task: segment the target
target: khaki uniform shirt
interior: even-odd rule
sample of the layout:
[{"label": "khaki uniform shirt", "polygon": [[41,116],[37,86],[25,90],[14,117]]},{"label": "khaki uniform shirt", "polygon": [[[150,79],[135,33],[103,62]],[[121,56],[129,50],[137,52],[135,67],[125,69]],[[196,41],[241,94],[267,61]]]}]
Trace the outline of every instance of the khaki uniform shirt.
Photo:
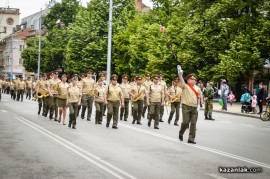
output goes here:
[{"label": "khaki uniform shirt", "polygon": [[147,91],[145,86],[141,85],[142,86],[139,86],[136,84],[137,85],[133,85],[130,91],[131,94],[136,95],[134,96],[140,95],[140,96],[138,100],[144,100],[144,95]]},{"label": "khaki uniform shirt", "polygon": [[31,80],[27,80],[26,83],[26,88],[31,89],[32,89],[33,85],[32,86],[32,81]]},{"label": "khaki uniform shirt", "polygon": [[17,83],[17,87],[16,88],[20,90],[24,90],[26,87],[26,83],[24,81],[20,81]]},{"label": "khaki uniform shirt", "polygon": [[[174,102],[180,102],[180,97],[182,93],[182,89],[181,88],[177,86],[175,87],[176,86],[171,86],[168,90],[168,95],[172,96],[173,98],[177,96],[178,96],[178,99]],[[175,99],[171,99],[169,100],[173,100]]]},{"label": "khaki uniform shirt", "polygon": [[36,88],[38,88],[40,90],[47,90],[46,87],[46,81],[42,80],[39,80],[37,83]]},{"label": "khaki uniform shirt", "polygon": [[95,101],[98,102],[104,102],[104,92],[106,87],[102,86],[103,87],[97,86],[95,88],[95,96],[96,94]]},{"label": "khaki uniform shirt", "polygon": [[120,89],[121,88],[123,93],[123,97],[126,99],[129,99],[130,98],[129,94],[131,87],[128,83],[124,84],[125,83],[121,83],[120,85]]},{"label": "khaki uniform shirt", "polygon": [[59,92],[57,91],[58,85],[61,81],[62,80],[57,79],[51,79],[48,81],[48,85],[50,89],[51,94],[56,94]]},{"label": "khaki uniform shirt", "polygon": [[81,83],[82,83],[82,93],[85,94],[92,94],[89,96],[93,96],[93,94],[95,83],[93,79],[84,78]]},{"label": "khaki uniform shirt", "polygon": [[75,86],[70,86],[72,87],[68,88],[68,93],[69,103],[75,103],[79,102],[80,98],[82,94],[81,95],[81,91],[77,86],[73,87]]},{"label": "khaki uniform shirt", "polygon": [[60,83],[59,84],[59,93],[58,98],[63,99],[67,99],[68,93],[68,88],[70,87],[68,83],[64,83],[62,82]]},{"label": "khaki uniform shirt", "polygon": [[198,100],[201,95],[201,91],[200,88],[195,85],[195,86],[192,87],[197,91],[198,95],[199,96],[196,96],[192,89],[186,84],[182,89],[182,94],[181,99],[182,97],[182,103],[188,106],[197,107],[198,105]]},{"label": "khaki uniform shirt", "polygon": [[143,84],[143,86],[145,86],[147,91],[149,91],[149,88],[151,84],[152,84],[154,83],[150,80],[148,81],[146,80]]},{"label": "khaki uniform shirt", "polygon": [[165,81],[162,80],[157,83],[162,86],[165,94],[167,91],[167,86]]},{"label": "khaki uniform shirt", "polygon": [[16,79],[14,80],[15,86],[15,90],[17,90],[17,86],[19,85],[17,85],[20,80]]},{"label": "khaki uniform shirt", "polygon": [[14,90],[15,89],[15,85],[14,81],[10,81],[12,82],[9,82],[10,90]]},{"label": "khaki uniform shirt", "polygon": [[107,94],[107,100],[110,101],[116,102],[117,101],[121,101],[121,98],[123,95],[121,88],[119,86],[115,86],[111,84],[107,86],[104,92],[105,93]]},{"label": "khaki uniform shirt", "polygon": [[150,102],[161,102],[162,96],[163,94],[164,96],[164,90],[162,85],[156,84],[158,85],[152,84],[151,86],[150,84],[149,91]]}]

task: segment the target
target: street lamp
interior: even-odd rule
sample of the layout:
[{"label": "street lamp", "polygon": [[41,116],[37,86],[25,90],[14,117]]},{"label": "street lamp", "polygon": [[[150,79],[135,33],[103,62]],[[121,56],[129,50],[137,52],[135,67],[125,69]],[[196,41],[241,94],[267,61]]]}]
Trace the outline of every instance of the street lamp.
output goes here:
[{"label": "street lamp", "polygon": [[106,74],[107,82],[111,81],[110,80],[111,70],[111,55],[112,51],[111,53],[112,47],[112,18],[113,8],[117,8],[123,5],[121,4],[119,4],[115,6],[113,6],[113,0],[110,0],[109,15],[109,22],[108,39],[108,43],[107,60],[107,76]]},{"label": "street lamp", "polygon": [[41,7],[40,15],[39,30],[39,42],[38,57],[38,79],[39,81],[40,73],[40,63],[41,49],[41,32],[42,18],[42,9]]},{"label": "street lamp", "polygon": [[111,68],[111,56],[112,40],[112,18],[113,4],[113,0],[110,0],[109,15],[109,24],[108,37],[108,41],[107,62],[107,82],[110,82]]}]

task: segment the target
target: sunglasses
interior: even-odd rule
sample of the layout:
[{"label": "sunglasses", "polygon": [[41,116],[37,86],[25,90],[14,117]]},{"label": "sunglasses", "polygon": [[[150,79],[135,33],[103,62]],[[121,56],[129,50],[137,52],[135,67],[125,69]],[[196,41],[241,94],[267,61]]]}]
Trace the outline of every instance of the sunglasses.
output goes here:
[{"label": "sunglasses", "polygon": [[112,79],[112,81],[117,81],[117,79]]},{"label": "sunglasses", "polygon": [[197,79],[195,78],[191,78],[189,79],[197,81]]}]

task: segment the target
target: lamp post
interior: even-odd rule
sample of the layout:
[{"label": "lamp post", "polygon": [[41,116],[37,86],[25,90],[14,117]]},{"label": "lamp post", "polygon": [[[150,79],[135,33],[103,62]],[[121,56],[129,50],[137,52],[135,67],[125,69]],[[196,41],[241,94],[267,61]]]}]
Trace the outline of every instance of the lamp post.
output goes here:
[{"label": "lamp post", "polygon": [[106,79],[107,77],[107,82],[110,82],[111,68],[111,57],[112,41],[112,18],[113,4],[113,0],[110,0],[109,16],[109,23],[108,38],[108,47],[107,51],[108,49],[107,54],[107,72]]},{"label": "lamp post", "polygon": [[40,60],[41,56],[41,32],[42,18],[42,9],[41,7],[40,15],[39,30],[39,42],[38,57],[38,79],[39,81],[40,73],[40,62],[41,58]]}]

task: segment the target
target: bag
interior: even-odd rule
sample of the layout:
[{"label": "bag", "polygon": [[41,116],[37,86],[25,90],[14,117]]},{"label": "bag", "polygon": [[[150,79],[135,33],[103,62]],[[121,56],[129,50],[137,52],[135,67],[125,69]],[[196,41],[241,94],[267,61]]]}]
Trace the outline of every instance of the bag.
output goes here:
[{"label": "bag", "polygon": [[218,102],[223,108],[224,102],[223,104],[223,99],[221,97],[218,101]]}]

